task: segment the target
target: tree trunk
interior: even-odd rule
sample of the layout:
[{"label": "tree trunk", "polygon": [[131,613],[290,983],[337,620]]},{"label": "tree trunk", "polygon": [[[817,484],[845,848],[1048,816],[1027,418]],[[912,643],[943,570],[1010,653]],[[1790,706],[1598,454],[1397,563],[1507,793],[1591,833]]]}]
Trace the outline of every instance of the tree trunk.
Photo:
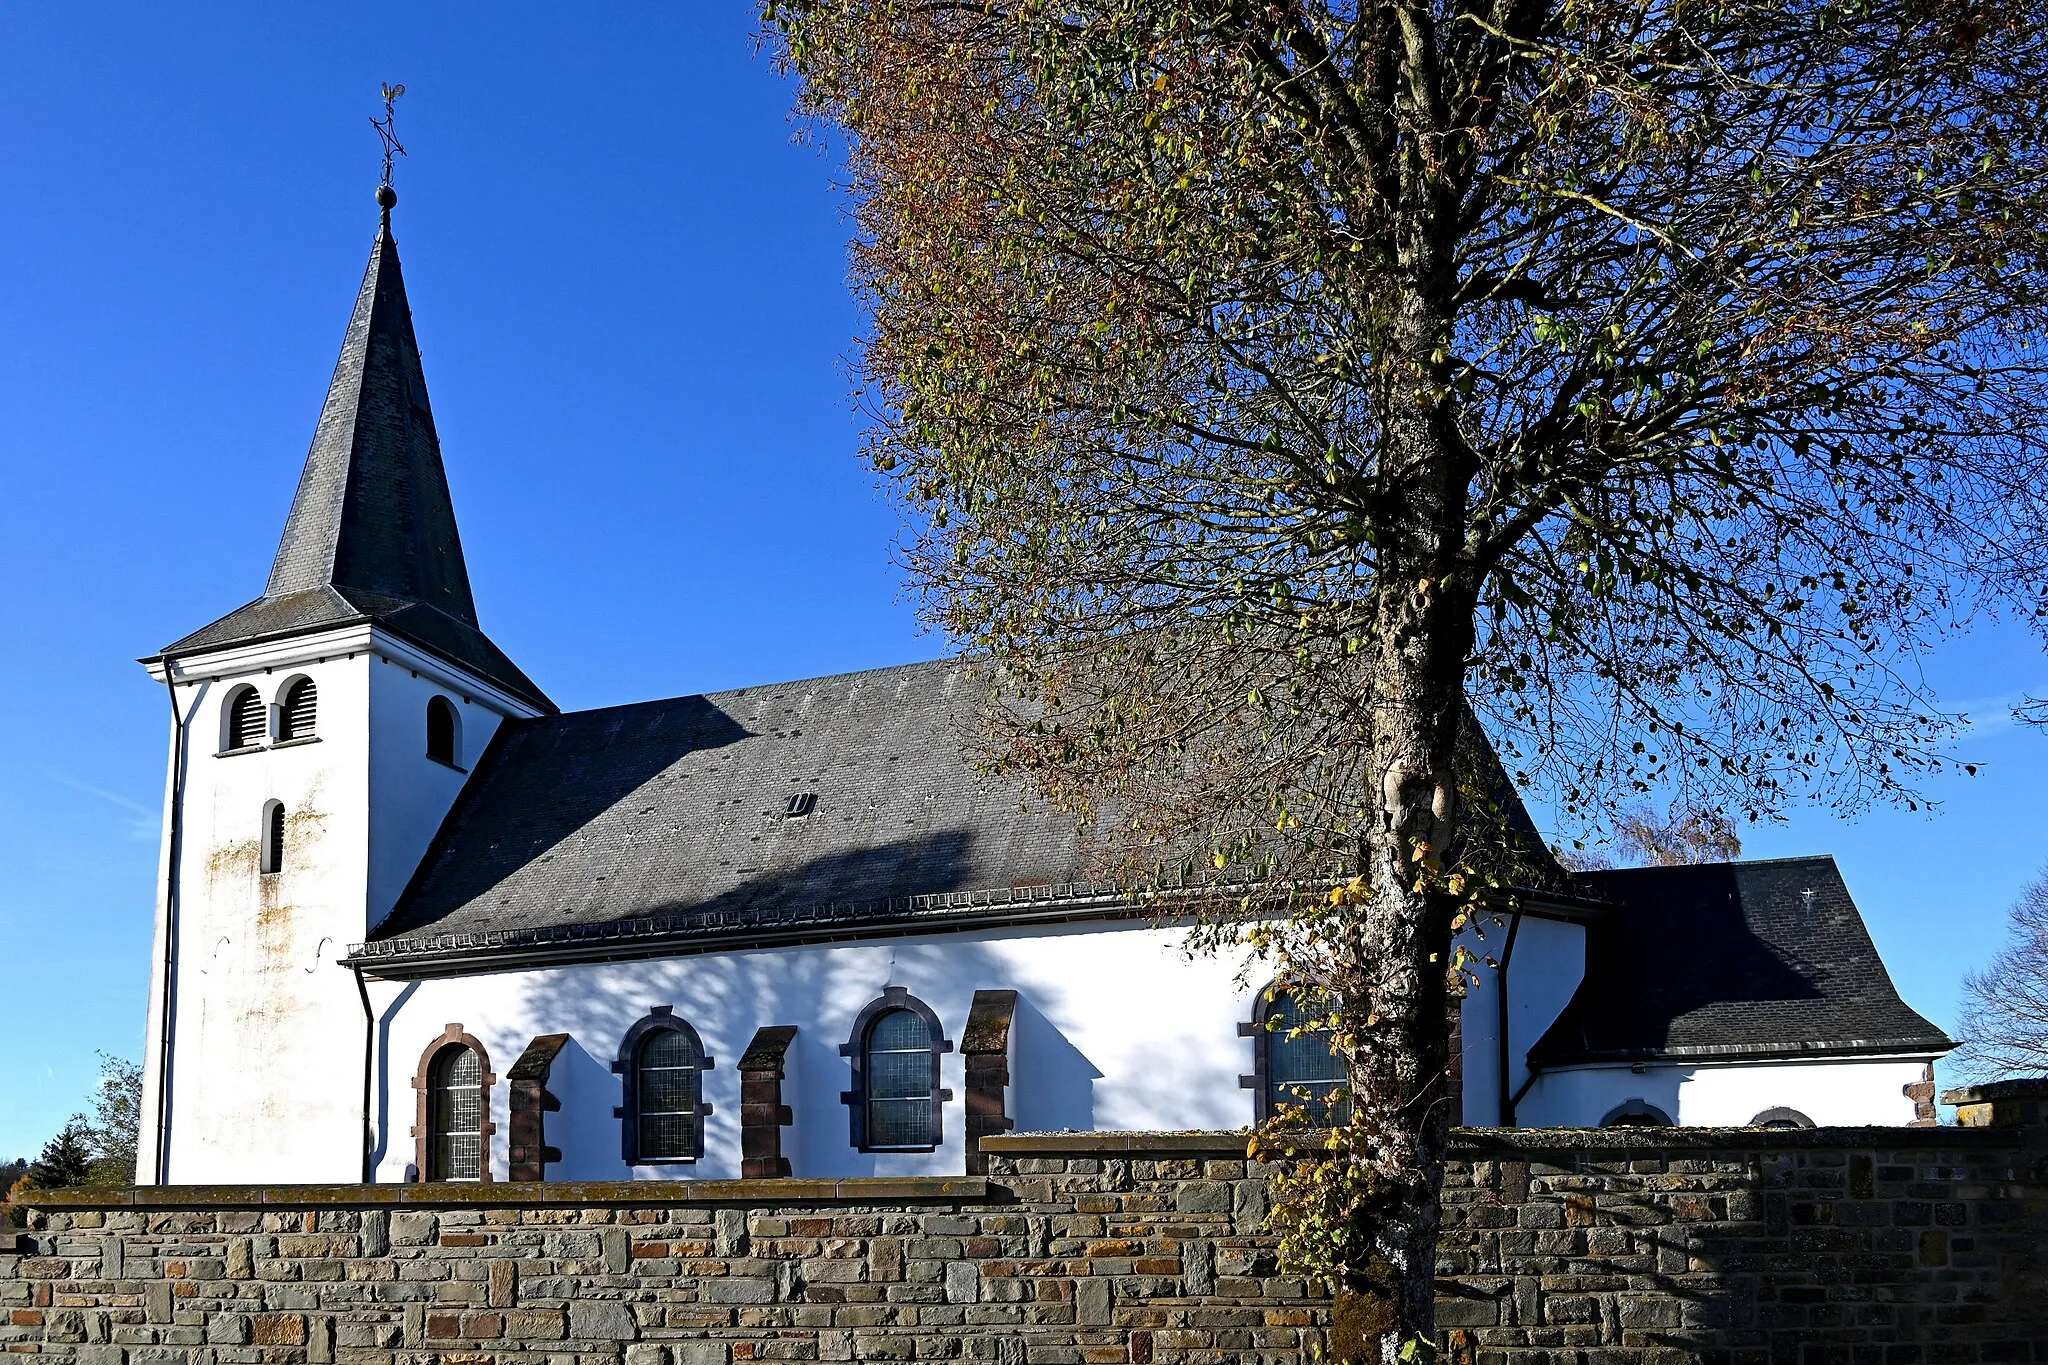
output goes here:
[{"label": "tree trunk", "polygon": [[[1369,1360],[1393,1361],[1404,1342],[1434,1340],[1434,1272],[1440,1223],[1442,1170],[1450,1115],[1447,994],[1451,914],[1439,873],[1457,829],[1455,762],[1475,593],[1459,557],[1472,465],[1443,397],[1442,357],[1449,333],[1447,273],[1426,226],[1419,226],[1405,254],[1413,287],[1393,329],[1380,488],[1382,536],[1373,616],[1376,663],[1373,750],[1378,816],[1365,840],[1370,895],[1356,926],[1344,977],[1361,985],[1360,997],[1345,1001],[1347,1017],[1362,1045],[1349,1061],[1359,1117],[1375,1140],[1384,1187],[1350,1242],[1364,1254],[1351,1271],[1339,1347]],[[1414,223],[1430,223],[1429,205],[1416,203]]]}]

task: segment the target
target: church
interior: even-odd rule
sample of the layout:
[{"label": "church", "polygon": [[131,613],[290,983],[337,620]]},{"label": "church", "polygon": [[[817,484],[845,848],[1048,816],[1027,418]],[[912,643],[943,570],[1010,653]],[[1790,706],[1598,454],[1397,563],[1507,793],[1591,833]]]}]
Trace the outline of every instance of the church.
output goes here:
[{"label": "church", "polygon": [[[144,1183],[696,1179],[951,1174],[980,1170],[979,1140],[1008,1131],[1244,1129],[1281,1103],[1342,1104],[1329,1049],[1285,1027],[1289,1005],[1242,960],[1185,952],[1186,923],[1119,893],[1086,832],[1027,790],[983,775],[961,750],[980,692],[965,667],[944,661],[565,713],[480,629],[392,230],[388,184],[379,229],[263,595],[142,661],[169,696],[172,733],[155,935],[139,1178]],[[1488,967],[1459,1005],[1457,1080],[1463,1123],[1508,1126],[1913,1124],[1934,1119],[1932,1063],[1953,1044],[1899,998],[1833,859],[1813,858],[1578,873],[1487,927]]]}]

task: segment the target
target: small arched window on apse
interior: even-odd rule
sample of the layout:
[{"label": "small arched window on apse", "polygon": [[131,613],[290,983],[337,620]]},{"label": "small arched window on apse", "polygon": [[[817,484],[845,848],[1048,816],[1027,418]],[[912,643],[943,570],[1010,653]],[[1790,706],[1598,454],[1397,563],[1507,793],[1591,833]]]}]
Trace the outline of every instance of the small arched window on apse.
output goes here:
[{"label": "small arched window on apse", "polygon": [[849,1107],[851,1144],[861,1151],[932,1151],[943,1143],[943,1104],[952,1099],[951,1091],[941,1088],[941,1055],[952,1050],[952,1040],[944,1039],[936,1013],[901,986],[889,986],[857,1016],[849,1042],[841,1046],[841,1053],[852,1060],[854,1087],[841,1095]]},{"label": "small arched window on apse", "polygon": [[255,687],[244,684],[233,689],[223,703],[221,748],[223,752],[233,752],[259,747],[268,739],[267,708]]},{"label": "small arched window on apse", "polygon": [[702,1073],[713,1068],[715,1059],[706,1054],[696,1030],[668,1006],[657,1006],[627,1033],[612,1069],[624,1078],[624,1102],[614,1113],[622,1122],[622,1156],[628,1165],[683,1163],[701,1159],[704,1143],[704,1119],[712,1110],[702,1097]]},{"label": "small arched window on apse", "polygon": [[1631,1097],[1609,1111],[1601,1119],[1599,1126],[1603,1128],[1620,1127],[1670,1127],[1675,1126],[1668,1113],[1638,1097]]},{"label": "small arched window on apse", "polygon": [[490,1118],[490,1090],[495,1081],[484,1047],[458,1024],[452,1024],[427,1048],[413,1083],[418,1095],[418,1121],[413,1131],[417,1145],[417,1165],[422,1179],[440,1181],[490,1181],[490,1139],[496,1128]]},{"label": "small arched window on apse", "polygon": [[1313,1026],[1297,995],[1273,982],[1257,994],[1252,1021],[1238,1025],[1240,1034],[1254,1039],[1254,1074],[1240,1077],[1240,1085],[1254,1090],[1256,1118],[1262,1123],[1291,1110],[1311,1126],[1326,1127],[1349,1123],[1351,1116],[1348,1073],[1328,1040],[1326,1031]]},{"label": "small arched window on apse", "polygon": [[454,704],[444,697],[435,696],[428,701],[426,710],[427,756],[434,761],[459,768],[460,740],[460,717]]},{"label": "small arched window on apse", "polygon": [[284,805],[281,801],[273,799],[263,805],[259,841],[259,871],[265,875],[280,873],[283,867],[286,822]]},{"label": "small arched window on apse", "polygon": [[278,741],[283,742],[309,739],[315,737],[317,716],[317,688],[312,678],[300,677],[289,683],[281,694],[279,700]]},{"label": "small arched window on apse", "polygon": [[1770,1129],[1808,1129],[1816,1126],[1813,1120],[1802,1112],[1792,1108],[1779,1106],[1766,1109],[1753,1117],[1749,1126]]}]

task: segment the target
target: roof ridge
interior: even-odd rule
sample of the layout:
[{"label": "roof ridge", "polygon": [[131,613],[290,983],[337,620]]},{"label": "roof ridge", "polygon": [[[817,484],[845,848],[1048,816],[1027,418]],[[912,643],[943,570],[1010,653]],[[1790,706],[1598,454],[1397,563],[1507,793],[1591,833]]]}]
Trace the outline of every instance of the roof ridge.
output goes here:
[{"label": "roof ridge", "polygon": [[1574,876],[1589,876],[1647,872],[1673,872],[1690,869],[1756,867],[1824,862],[1833,864],[1838,862],[1833,853],[1812,854],[1748,859],[1742,858],[1669,864],[1587,869]]},{"label": "roof ridge", "polygon": [[906,673],[927,669],[937,670],[965,663],[969,660],[961,655],[819,675],[814,677],[757,683],[714,691],[674,694],[563,711],[558,714],[559,719],[594,716],[606,712],[696,700],[713,701],[776,688],[801,687],[894,673]]}]

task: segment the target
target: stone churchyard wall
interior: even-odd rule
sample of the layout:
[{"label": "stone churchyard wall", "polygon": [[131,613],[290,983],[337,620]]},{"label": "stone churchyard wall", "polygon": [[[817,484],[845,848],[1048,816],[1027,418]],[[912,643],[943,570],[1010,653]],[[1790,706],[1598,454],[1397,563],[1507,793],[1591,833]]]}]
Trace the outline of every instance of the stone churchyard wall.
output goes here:
[{"label": "stone churchyard wall", "polygon": [[[12,1355],[102,1365],[713,1365],[753,1361],[958,1361],[1013,1365],[1290,1364],[1340,1355],[1373,1306],[1330,1303],[1275,1266],[1265,1170],[1244,1160],[1242,1135],[1082,1134],[989,1137],[985,1177],[663,1183],[218,1187],[53,1192],[32,1197],[26,1231],[0,1235],[0,1345]],[[1933,1129],[1464,1131],[1447,1182],[1439,1309],[1444,1344],[1455,1361],[1516,1363],[2048,1361],[2048,1081],[1956,1093],[1966,1127]]]}]

